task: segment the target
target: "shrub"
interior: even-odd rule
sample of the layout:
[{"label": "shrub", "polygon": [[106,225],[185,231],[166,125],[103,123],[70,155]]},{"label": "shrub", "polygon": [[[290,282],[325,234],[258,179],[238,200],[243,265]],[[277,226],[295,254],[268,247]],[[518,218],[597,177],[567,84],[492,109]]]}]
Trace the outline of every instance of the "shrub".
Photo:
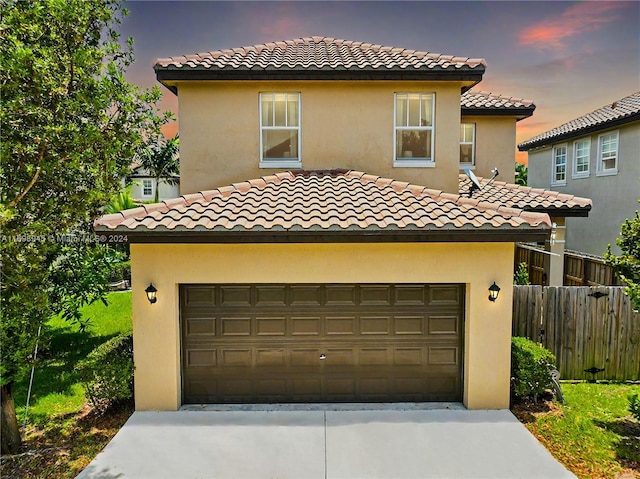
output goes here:
[{"label": "shrub", "polygon": [[80,378],[85,388],[87,398],[90,404],[100,412],[104,412],[115,403],[133,398],[133,373],[134,369],[133,358],[133,343],[131,333],[123,333],[102,344],[92,351],[78,366]]},{"label": "shrub", "polygon": [[529,285],[530,281],[528,271],[528,266],[526,262],[522,262],[518,264],[518,268],[514,275],[514,285]]},{"label": "shrub", "polygon": [[539,395],[552,386],[552,378],[551,373],[555,368],[555,356],[548,350],[536,343],[526,338],[520,337],[512,337],[511,366],[511,391],[513,396],[519,399],[523,399],[527,397],[532,397],[536,402]]},{"label": "shrub", "polygon": [[633,394],[628,397],[629,403],[629,410],[634,418],[638,421],[640,421],[640,396],[637,394]]}]

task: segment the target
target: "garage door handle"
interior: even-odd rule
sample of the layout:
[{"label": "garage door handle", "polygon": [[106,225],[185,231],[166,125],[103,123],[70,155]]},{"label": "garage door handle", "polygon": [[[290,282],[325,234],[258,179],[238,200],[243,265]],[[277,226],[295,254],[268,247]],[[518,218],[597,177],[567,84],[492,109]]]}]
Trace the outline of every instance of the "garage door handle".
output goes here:
[{"label": "garage door handle", "polygon": [[321,355],[320,353],[319,359],[322,360],[326,359],[326,354],[322,353]]}]

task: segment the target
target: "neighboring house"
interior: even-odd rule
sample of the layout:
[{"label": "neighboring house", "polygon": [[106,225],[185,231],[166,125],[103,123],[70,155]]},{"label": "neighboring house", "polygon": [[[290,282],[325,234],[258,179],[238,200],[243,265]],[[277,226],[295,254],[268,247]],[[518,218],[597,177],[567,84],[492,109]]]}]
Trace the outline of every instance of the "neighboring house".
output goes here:
[{"label": "neighboring house", "polygon": [[[136,409],[173,410],[187,403],[458,401],[473,409],[508,408],[509,400],[513,263],[515,242],[545,242],[551,234],[550,215],[458,194],[460,159],[486,177],[494,166],[503,169],[501,178],[513,181],[516,121],[532,114],[534,106],[529,102],[469,90],[483,79],[485,61],[316,37],[158,60],[155,67],[158,80],[179,96],[181,197],[97,219],[95,230],[125,236],[131,244],[133,290]],[[559,208],[584,208],[579,204],[559,198]],[[144,290],[157,290],[154,302],[148,301]],[[496,285],[501,288],[498,299],[489,297]]]},{"label": "neighboring house", "polygon": [[159,184],[153,176],[149,175],[149,172],[139,166],[134,166],[131,173],[128,177],[128,184],[131,184],[131,197],[138,202],[147,202],[155,199],[156,188],[159,188],[159,200],[163,200],[175,198],[179,196],[179,176],[169,178],[161,178]]},{"label": "neighboring house", "polygon": [[639,207],[637,201],[640,197],[640,91],[550,130],[520,144],[518,149],[528,152],[529,162],[528,182],[532,187],[551,188],[562,193],[589,197],[593,200],[594,206],[589,218],[567,218],[566,248],[601,256],[605,253],[608,244],[613,244],[613,250],[619,254],[615,241],[619,235],[621,223],[627,218],[631,218]]}]

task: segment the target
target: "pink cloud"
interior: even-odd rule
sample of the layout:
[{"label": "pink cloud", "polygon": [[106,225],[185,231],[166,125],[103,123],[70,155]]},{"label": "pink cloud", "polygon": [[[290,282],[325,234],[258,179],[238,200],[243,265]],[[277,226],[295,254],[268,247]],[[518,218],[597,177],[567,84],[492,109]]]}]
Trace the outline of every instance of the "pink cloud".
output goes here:
[{"label": "pink cloud", "polygon": [[518,40],[521,45],[533,45],[539,48],[550,48],[555,49],[562,48],[564,40],[573,36],[597,30],[605,24],[610,22],[617,18],[619,10],[630,5],[626,2],[607,2],[584,1],[570,7],[560,14],[551,18],[536,23],[525,28],[520,32]]}]

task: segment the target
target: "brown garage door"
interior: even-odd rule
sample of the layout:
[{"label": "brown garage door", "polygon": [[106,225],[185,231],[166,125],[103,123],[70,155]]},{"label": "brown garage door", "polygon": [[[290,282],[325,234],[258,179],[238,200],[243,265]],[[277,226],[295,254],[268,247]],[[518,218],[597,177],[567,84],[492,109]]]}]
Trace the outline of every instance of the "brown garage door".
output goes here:
[{"label": "brown garage door", "polygon": [[231,285],[182,285],[181,290],[183,403],[308,402],[460,401],[462,393],[462,326],[464,289],[462,285],[382,284],[275,284]]}]

